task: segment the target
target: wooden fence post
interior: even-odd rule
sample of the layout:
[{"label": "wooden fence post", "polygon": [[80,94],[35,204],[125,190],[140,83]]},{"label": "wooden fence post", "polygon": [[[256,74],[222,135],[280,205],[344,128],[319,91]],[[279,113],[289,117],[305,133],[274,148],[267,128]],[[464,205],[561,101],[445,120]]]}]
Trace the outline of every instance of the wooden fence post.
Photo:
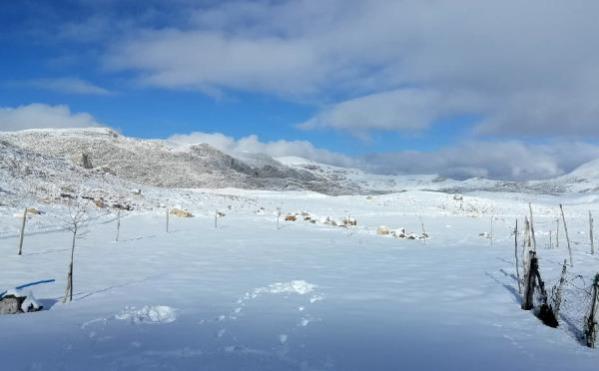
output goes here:
[{"label": "wooden fence post", "polygon": [[553,294],[553,301],[552,305],[554,314],[556,318],[558,318],[561,305],[562,301],[562,297],[563,287],[565,283],[566,279],[567,267],[567,260],[564,259],[562,270],[559,283]]},{"label": "wooden fence post", "polygon": [[278,231],[280,227],[280,222],[281,210],[280,208],[277,208],[277,219],[276,223],[277,229]]},{"label": "wooden fence post", "polygon": [[524,229],[522,241],[522,261],[523,279],[526,280],[530,263],[530,256],[529,252],[531,251],[530,224],[526,215],[524,221]]},{"label": "wooden fence post", "polygon": [[566,234],[567,245],[569,253],[570,261],[570,265],[572,268],[573,264],[573,260],[571,246],[568,232],[567,228],[566,221],[564,213],[562,204],[559,204],[560,208],[563,222],[564,226],[565,236]]},{"label": "wooden fence post", "polygon": [[534,307],[533,299],[534,293],[534,289],[536,285],[536,265],[537,267],[536,253],[533,251],[529,251],[529,257],[528,262],[529,266],[525,275],[525,283],[523,297],[523,301],[521,307],[524,310],[532,310]]},{"label": "wooden fence post", "polygon": [[518,284],[518,290],[519,294],[522,294],[522,285],[520,277],[519,265],[518,256],[518,221],[516,218],[516,222],[514,231],[514,235],[515,251],[514,250],[515,256],[516,272]]},{"label": "wooden fence post", "polygon": [[556,248],[559,248],[559,218],[557,218],[556,221]]},{"label": "wooden fence post", "polygon": [[533,214],[532,207],[531,203],[529,203],[530,219],[530,231],[532,238],[532,247],[533,251],[536,251],[537,247],[535,233],[534,227]]},{"label": "wooden fence post", "polygon": [[[421,216],[419,216],[419,220],[421,225],[422,237],[423,244],[427,245],[426,244],[426,238],[427,234],[426,232],[424,223]],[[348,221],[351,219],[349,215],[348,217]]]},{"label": "wooden fence post", "polygon": [[117,228],[115,241],[118,242],[119,240],[120,233],[121,217],[121,210],[119,209],[117,213]]},{"label": "wooden fence post", "polygon": [[595,255],[594,254],[594,245],[593,226],[593,219],[591,211],[589,211],[589,232],[591,247],[591,254]]},{"label": "wooden fence post", "polygon": [[494,230],[493,221],[494,217],[492,216],[491,215],[490,224],[490,243],[491,247],[494,247]]},{"label": "wooden fence post", "polygon": [[593,285],[592,294],[591,307],[588,315],[585,320],[585,328],[584,332],[586,344],[589,347],[594,348],[595,346],[598,329],[598,322],[597,324],[599,313],[599,273],[595,277]]},{"label": "wooden fence post", "polygon": [[27,217],[27,213],[28,211],[26,207],[23,214],[23,216],[21,230],[20,232],[19,247],[18,255],[22,255],[22,248],[23,246],[25,229]]},{"label": "wooden fence post", "polygon": [[169,214],[169,208],[167,208],[166,211],[166,232],[169,233],[169,226],[170,222],[169,217],[170,219]]}]

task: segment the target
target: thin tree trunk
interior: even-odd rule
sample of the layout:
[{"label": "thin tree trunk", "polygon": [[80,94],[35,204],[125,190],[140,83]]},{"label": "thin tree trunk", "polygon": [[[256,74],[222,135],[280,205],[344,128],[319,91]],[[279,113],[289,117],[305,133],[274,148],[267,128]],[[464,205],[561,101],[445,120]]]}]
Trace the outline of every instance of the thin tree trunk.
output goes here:
[{"label": "thin tree trunk", "polygon": [[514,235],[515,251],[514,249],[515,257],[516,273],[518,285],[518,290],[519,294],[522,294],[522,289],[521,284],[520,273],[518,257],[518,221],[516,218],[516,222],[514,231]]},{"label": "thin tree trunk", "polygon": [[591,254],[595,255],[594,254],[594,245],[593,226],[593,219],[591,211],[589,211],[589,232],[591,248]]},{"label": "thin tree trunk", "polygon": [[218,211],[216,211],[214,217],[214,228],[217,229],[218,227]]},{"label": "thin tree trunk", "polygon": [[22,255],[22,248],[23,246],[25,229],[27,217],[27,208],[25,208],[23,215],[22,224],[20,233],[19,246],[18,255]]},{"label": "thin tree trunk", "polygon": [[68,300],[71,286],[72,278],[72,265],[69,266],[69,271],[67,277],[67,285],[65,290],[65,294],[63,299],[63,303],[66,303]]},{"label": "thin tree trunk", "polygon": [[73,277],[74,255],[76,241],[77,231],[77,226],[75,226],[73,230],[72,245],[71,254],[71,258],[69,266],[69,271],[67,279],[67,288],[65,292],[65,297],[62,303],[66,303],[68,297],[68,301],[71,302],[73,297]]},{"label": "thin tree trunk", "polygon": [[564,226],[564,229],[566,237],[567,245],[569,253],[570,261],[570,267],[573,267],[573,260],[571,246],[568,232],[567,227],[565,216],[562,204],[560,204],[560,208],[563,222]]}]

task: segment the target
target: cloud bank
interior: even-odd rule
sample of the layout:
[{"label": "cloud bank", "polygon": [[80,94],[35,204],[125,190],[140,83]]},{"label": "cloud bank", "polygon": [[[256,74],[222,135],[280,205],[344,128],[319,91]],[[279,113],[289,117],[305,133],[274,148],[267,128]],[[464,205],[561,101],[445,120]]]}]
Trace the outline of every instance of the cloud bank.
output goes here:
[{"label": "cloud bank", "polygon": [[141,27],[108,50],[104,62],[109,69],[132,71],[142,84],[175,89],[237,90],[275,94],[291,100],[304,99],[330,102],[323,110],[303,125],[310,128],[320,127],[354,131],[383,130],[404,131],[430,127],[441,119],[464,115],[480,117],[474,135],[505,137],[599,137],[599,47],[597,43],[599,2],[587,0],[565,2],[536,0],[526,1],[481,2],[476,0],[392,1],[366,0],[238,1],[218,3],[207,7],[189,7],[187,15],[179,24],[160,28]]},{"label": "cloud bank", "polygon": [[75,128],[103,126],[97,122],[93,116],[87,113],[74,113],[65,105],[57,105],[55,106],[43,104],[36,103],[15,107],[0,107],[0,131],[13,131],[37,128]]},{"label": "cloud bank", "polygon": [[197,132],[192,134],[171,136],[168,140],[179,145],[189,145],[205,143],[233,156],[260,153],[273,157],[296,156],[318,162],[337,166],[358,168],[368,172],[383,174],[436,174],[456,179],[464,179],[474,177],[514,180],[546,179],[562,175],[591,160],[599,158],[599,146],[581,142],[570,142],[564,141],[547,144],[530,144],[520,141],[491,142],[487,141],[470,141],[432,151],[401,151],[390,153],[376,153],[355,157],[350,157],[339,153],[318,148],[305,141],[288,141],[284,140],[263,142],[255,135],[248,136],[238,139],[219,133],[205,133]]}]

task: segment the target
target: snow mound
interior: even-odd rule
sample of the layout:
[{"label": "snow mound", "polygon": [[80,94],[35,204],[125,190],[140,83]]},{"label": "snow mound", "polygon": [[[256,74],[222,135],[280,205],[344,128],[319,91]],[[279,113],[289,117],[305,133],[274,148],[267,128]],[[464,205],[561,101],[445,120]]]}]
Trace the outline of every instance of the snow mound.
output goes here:
[{"label": "snow mound", "polygon": [[39,311],[42,307],[35,298],[31,290],[27,291],[14,288],[7,291],[1,297],[5,297],[26,298],[21,305],[21,310],[26,313],[31,312]]},{"label": "snow mound", "polygon": [[176,310],[168,306],[145,306],[139,310],[134,307],[128,307],[119,314],[115,315],[115,319],[130,321],[134,323],[145,323],[149,324],[170,323],[176,321]]},{"label": "snow mound", "polygon": [[257,295],[264,294],[274,294],[289,293],[293,293],[301,295],[305,295],[310,293],[314,291],[317,286],[309,283],[303,280],[295,280],[290,282],[280,283],[274,283],[266,287],[259,288],[255,289],[253,293]]}]

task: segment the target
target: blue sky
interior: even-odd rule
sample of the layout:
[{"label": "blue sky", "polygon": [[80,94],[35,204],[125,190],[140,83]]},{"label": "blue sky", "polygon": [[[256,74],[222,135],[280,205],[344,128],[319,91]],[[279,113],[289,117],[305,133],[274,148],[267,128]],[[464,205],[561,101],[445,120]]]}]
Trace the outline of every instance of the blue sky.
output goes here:
[{"label": "blue sky", "polygon": [[517,1],[491,2],[441,0],[392,2],[372,0],[276,1],[159,1],[74,0],[2,2],[0,12],[0,131],[44,127],[110,126],[129,136],[148,138],[182,137],[207,141],[215,138],[203,134],[219,133],[229,141],[210,143],[228,152],[240,148],[239,141],[256,135],[256,146],[243,149],[275,155],[297,155],[315,160],[388,173],[435,173],[462,178],[472,176],[512,179],[544,178],[562,174],[599,156],[599,69],[598,26],[593,16],[599,9],[595,1],[554,2],[532,1],[524,5]]}]

